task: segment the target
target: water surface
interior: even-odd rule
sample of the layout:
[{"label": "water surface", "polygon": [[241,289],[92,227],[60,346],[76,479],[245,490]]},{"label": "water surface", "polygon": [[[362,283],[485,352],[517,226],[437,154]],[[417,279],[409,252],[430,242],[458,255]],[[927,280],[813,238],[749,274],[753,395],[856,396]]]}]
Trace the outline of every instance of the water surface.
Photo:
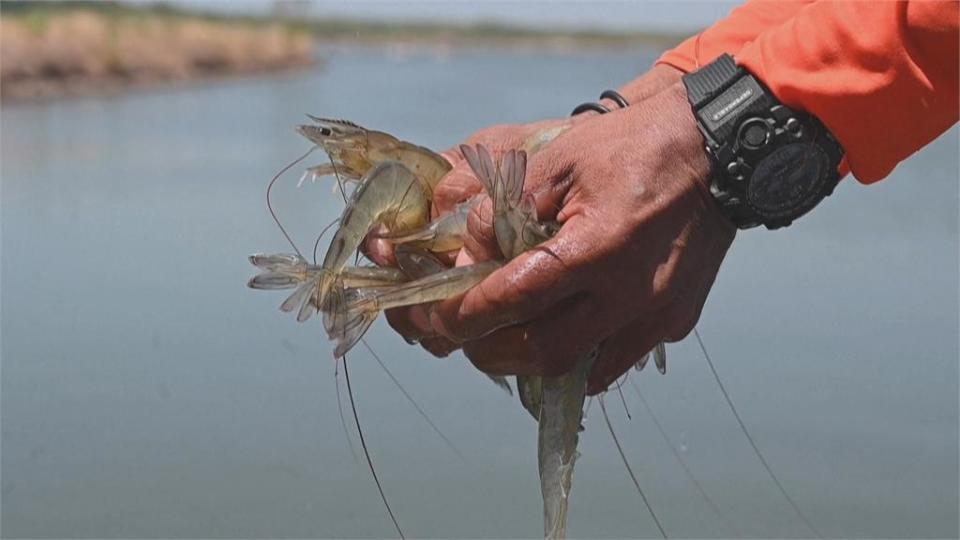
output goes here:
[{"label": "water surface", "polygon": [[[246,290],[247,253],[289,250],[264,209],[264,184],[275,171],[308,147],[291,129],[308,112],[349,119],[440,149],[489,124],[565,115],[576,104],[645,70],[654,56],[647,54],[542,55],[481,51],[444,56],[354,50],[332,53],[326,70],[122,96],[3,107],[2,113],[2,533],[14,537],[376,537],[394,534],[366,468],[352,457],[338,415],[333,360],[318,323],[299,325],[276,309],[283,295]],[[874,187],[847,181],[815,213],[785,231],[740,234],[717,280],[699,327],[747,425],[794,498],[824,535],[840,537],[955,537],[958,533],[958,133],[954,128]],[[366,352],[355,353],[350,365],[360,416],[385,489],[407,534],[418,537],[536,537],[541,531],[534,425],[525,412],[458,355],[439,361],[406,344],[379,321],[369,336],[391,370],[467,456],[465,465],[441,443]],[[809,535],[771,484],[731,417],[694,341],[671,345],[668,376],[648,371],[634,378],[697,477],[740,533],[751,536],[790,537]],[[700,498],[629,387],[630,421],[615,398],[609,408],[631,461],[668,532],[677,537],[720,537],[732,534]],[[570,512],[570,534],[583,537],[656,536],[594,406],[586,425]],[[295,188],[295,173],[277,187],[277,207],[303,249],[342,207],[328,183]]]}]

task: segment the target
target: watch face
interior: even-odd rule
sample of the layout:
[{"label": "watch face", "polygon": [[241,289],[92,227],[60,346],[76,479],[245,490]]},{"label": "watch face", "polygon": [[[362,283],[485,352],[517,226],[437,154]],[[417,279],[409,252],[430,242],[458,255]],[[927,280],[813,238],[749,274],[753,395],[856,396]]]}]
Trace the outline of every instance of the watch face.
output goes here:
[{"label": "watch face", "polygon": [[774,151],[760,162],[755,169],[746,191],[747,201],[750,206],[765,219],[793,219],[805,213],[815,206],[826,194],[823,188],[828,175],[829,159],[826,153],[818,145],[811,143],[797,143],[782,147]]}]

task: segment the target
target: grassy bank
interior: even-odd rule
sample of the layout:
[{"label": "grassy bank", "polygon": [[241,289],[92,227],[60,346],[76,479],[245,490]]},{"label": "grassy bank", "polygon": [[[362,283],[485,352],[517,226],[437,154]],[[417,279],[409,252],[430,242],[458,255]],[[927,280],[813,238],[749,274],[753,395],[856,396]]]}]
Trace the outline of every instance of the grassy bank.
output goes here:
[{"label": "grassy bank", "polygon": [[404,46],[446,49],[481,46],[567,51],[600,48],[668,47],[681,41],[681,35],[645,32],[627,33],[536,29],[488,23],[462,25],[412,22],[395,23],[335,19],[319,20],[307,16],[282,20],[266,16],[231,16],[183,11],[160,4],[134,5],[109,2],[40,2],[0,1],[0,96],[7,100],[99,92],[233,74],[268,72],[309,65],[312,61],[314,43],[395,47]]},{"label": "grassy bank", "polygon": [[307,29],[277,22],[192,15],[161,8],[137,8],[107,3],[39,3],[3,2],[0,6],[0,92],[5,100],[107,91],[114,89],[234,74],[281,70],[309,64],[312,59],[312,38]]},{"label": "grassy bank", "polygon": [[334,19],[313,21],[305,25],[313,31],[317,41],[353,44],[403,44],[466,47],[478,45],[487,46],[535,48],[554,50],[573,50],[595,48],[643,47],[667,48],[677,44],[686,36],[680,34],[648,32],[619,32],[592,30],[561,30],[519,27],[497,23],[453,24],[419,23],[412,22],[396,23]]}]

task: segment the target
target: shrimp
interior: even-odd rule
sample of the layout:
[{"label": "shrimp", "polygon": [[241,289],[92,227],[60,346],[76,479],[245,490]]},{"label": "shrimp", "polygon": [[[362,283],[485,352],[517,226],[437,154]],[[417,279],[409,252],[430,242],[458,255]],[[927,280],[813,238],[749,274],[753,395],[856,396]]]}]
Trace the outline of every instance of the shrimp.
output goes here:
[{"label": "shrimp", "polygon": [[497,261],[487,261],[471,265],[447,269],[413,281],[387,287],[362,289],[347,289],[342,297],[331,296],[330,302],[324,307],[325,326],[329,337],[336,345],[334,356],[340,357],[352,348],[381,311],[388,309],[437,301],[462,294],[477,284],[502,265]]},{"label": "shrimp", "polygon": [[[316,290],[316,284],[326,272],[321,266],[310,264],[299,255],[289,254],[277,254],[271,255],[258,254],[248,257],[251,263],[264,271],[249,280],[247,286],[254,289],[267,290],[297,289],[280,305],[281,311],[290,312],[299,307],[298,319],[305,318],[304,313],[311,314],[319,309],[316,295],[310,294]],[[364,287],[370,289],[394,285],[407,281],[407,276],[400,269],[375,267],[346,267],[340,273],[336,285],[339,289]]]},{"label": "shrimp", "polygon": [[[571,372],[555,377],[517,377],[518,394],[524,406],[538,422],[538,461],[544,507],[544,538],[564,538],[566,534],[566,515],[583,413],[587,379],[596,357],[595,349],[589,355],[575,364]],[[498,244],[505,257],[512,258],[552,236],[556,229],[538,222],[532,199],[522,196],[526,164],[526,152],[512,150],[503,157],[499,169],[495,166],[489,153],[482,145],[475,148],[462,146],[461,151],[492,200],[494,230]],[[659,369],[665,361],[665,351],[661,345],[653,352]]]},{"label": "shrimp", "polygon": [[[399,231],[414,229],[425,225],[429,212],[429,199],[425,192],[425,186],[411,170],[398,161],[385,161],[370,170],[353,193],[340,219],[340,224],[323,259],[322,271],[313,282],[317,294],[316,304],[323,306],[326,298],[339,274],[359,247],[370,230],[379,225],[385,226],[388,230]],[[306,320],[299,316],[297,320]]]},{"label": "shrimp", "polygon": [[446,159],[430,150],[399,139],[384,132],[368,130],[350,121],[320,118],[308,114],[314,124],[298,126],[297,131],[313,143],[327,151],[333,163],[321,165],[308,169],[308,173],[314,177],[332,174],[337,174],[348,180],[359,181],[375,166],[386,161],[399,161],[423,181],[428,198],[432,196],[433,190],[447,172],[451,171],[451,165]]},{"label": "shrimp", "polygon": [[[271,290],[292,288],[309,280],[313,276],[322,273],[322,266],[311,264],[297,254],[256,254],[249,257],[250,263],[265,271],[251,278],[248,283],[249,288]],[[396,268],[368,266],[369,267],[345,267],[341,273],[344,287],[380,287],[397,284],[408,281],[407,275],[401,270]]]},{"label": "shrimp", "polygon": [[442,252],[460,249],[463,245],[463,239],[466,233],[468,215],[479,200],[479,197],[473,197],[464,202],[457,204],[452,212],[440,217],[419,229],[406,232],[394,233],[373,233],[375,237],[388,240],[393,244],[424,248],[434,252]]},{"label": "shrimp", "polygon": [[[524,406],[538,421],[538,464],[543,501],[545,538],[564,538],[566,534],[566,517],[585,399],[587,378],[595,358],[595,351],[577,363],[569,373],[555,377],[517,377],[518,393]],[[522,192],[526,163],[526,152],[510,151],[504,156],[499,171],[486,148],[461,146],[462,152],[492,200],[494,229],[499,247],[506,257],[513,258],[548,237],[547,231],[537,225],[535,210],[530,199],[522,197]]]}]

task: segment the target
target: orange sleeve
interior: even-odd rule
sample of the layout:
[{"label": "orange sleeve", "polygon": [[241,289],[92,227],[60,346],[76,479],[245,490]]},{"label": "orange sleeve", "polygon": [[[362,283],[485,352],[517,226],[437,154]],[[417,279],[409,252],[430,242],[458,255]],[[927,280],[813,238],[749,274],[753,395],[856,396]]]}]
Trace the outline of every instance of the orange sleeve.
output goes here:
[{"label": "orange sleeve", "polygon": [[690,72],[712,61],[723,53],[736,54],[746,44],[752,41],[769,28],[779,26],[794,16],[803,8],[815,0],[751,0],[736,8],[726,17],[700,33],[686,40],[675,48],[666,52],[657,60],[655,64],[666,64],[685,72]]},{"label": "orange sleeve", "polygon": [[735,55],[738,62],[766,84],[777,97],[788,106],[808,111],[818,117],[838,139],[845,151],[847,163],[858,180],[864,183],[876,182],[889,174],[897,164],[950,128],[958,119],[958,96],[960,92],[959,3],[955,1],[867,2],[835,2],[823,0],[804,7],[785,23],[767,30]]}]

